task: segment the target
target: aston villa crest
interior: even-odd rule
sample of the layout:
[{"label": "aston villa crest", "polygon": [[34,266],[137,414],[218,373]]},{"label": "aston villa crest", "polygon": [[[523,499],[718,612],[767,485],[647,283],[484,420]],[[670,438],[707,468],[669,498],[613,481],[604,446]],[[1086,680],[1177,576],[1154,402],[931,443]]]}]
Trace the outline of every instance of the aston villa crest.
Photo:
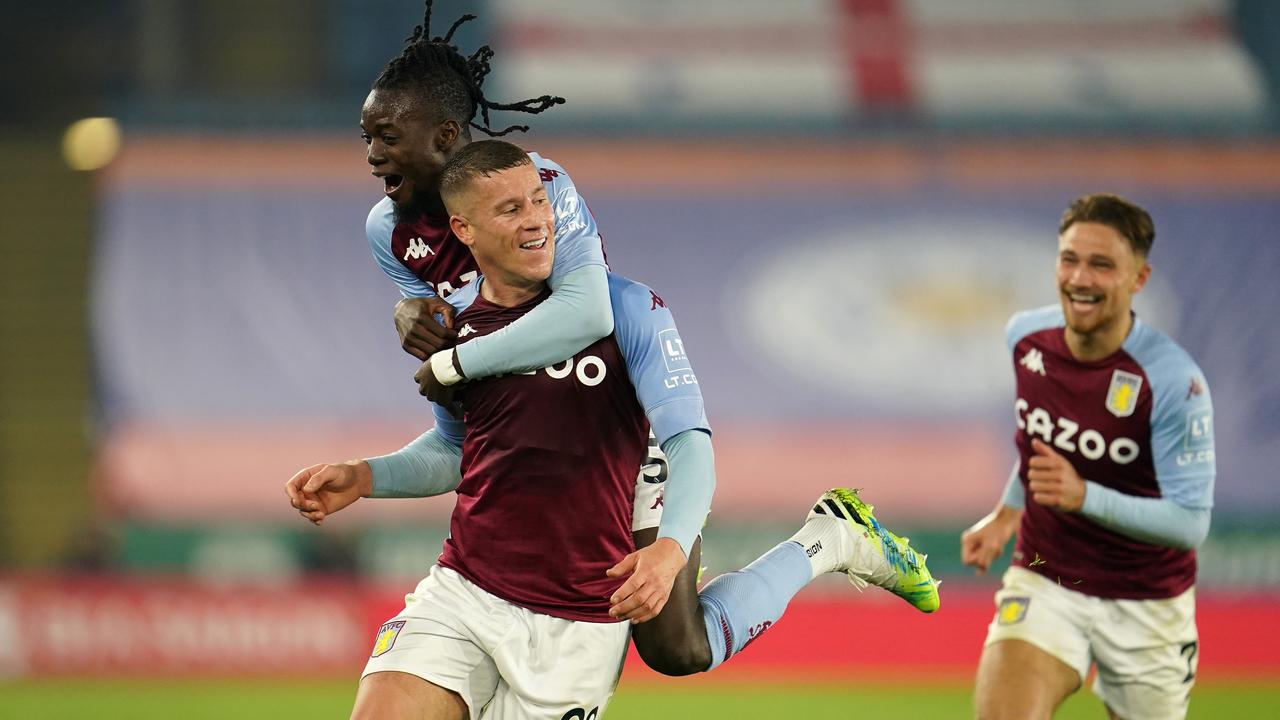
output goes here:
[{"label": "aston villa crest", "polygon": [[1106,400],[1106,409],[1115,416],[1121,418],[1131,416],[1135,410],[1143,380],[1141,376],[1121,370],[1115,370],[1112,376]]}]

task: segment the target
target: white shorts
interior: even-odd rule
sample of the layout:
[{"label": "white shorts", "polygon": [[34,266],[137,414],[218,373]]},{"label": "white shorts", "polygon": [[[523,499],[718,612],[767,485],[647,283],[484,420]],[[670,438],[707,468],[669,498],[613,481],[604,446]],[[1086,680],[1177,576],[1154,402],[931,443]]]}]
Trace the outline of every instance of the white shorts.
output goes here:
[{"label": "white shorts", "polygon": [[521,608],[485,592],[453,570],[435,565],[406,599],[406,608],[379,629],[371,656],[361,676],[384,671],[406,672],[458,693],[469,706],[471,720],[553,720],[599,718],[617,685],[629,640],[629,622],[599,623],[565,620]]},{"label": "white shorts", "polygon": [[659,527],[663,508],[663,492],[668,474],[667,456],[660,448],[655,436],[650,431],[649,438],[648,453],[637,477],[632,532]]},{"label": "white shorts", "polygon": [[1174,598],[1154,600],[1128,600],[1096,598],[1070,589],[1025,568],[1013,566],[1003,575],[1003,587],[996,594],[997,613],[989,627],[985,645],[1012,638],[1029,642],[1075,669],[1083,682],[1092,663],[1098,667],[1093,690],[1116,714],[1128,720],[1185,718],[1198,662],[1198,636],[1195,621],[1194,587]]}]

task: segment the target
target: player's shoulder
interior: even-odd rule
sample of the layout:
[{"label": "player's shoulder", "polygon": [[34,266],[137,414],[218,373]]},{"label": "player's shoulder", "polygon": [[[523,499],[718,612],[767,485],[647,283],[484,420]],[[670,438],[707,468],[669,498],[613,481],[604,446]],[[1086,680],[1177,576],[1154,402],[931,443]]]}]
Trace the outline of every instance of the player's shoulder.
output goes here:
[{"label": "player's shoulder", "polygon": [[610,298],[614,311],[616,329],[624,333],[628,328],[639,327],[668,326],[671,316],[665,302],[657,292],[645,284],[611,272],[608,275]]},{"label": "player's shoulder", "polygon": [[449,294],[446,299],[455,309],[456,313],[462,313],[473,305],[479,296],[479,289],[484,280],[483,276],[479,276],[473,281],[466,284],[457,290]]},{"label": "player's shoulder", "polygon": [[565,168],[558,163],[534,151],[529,151],[528,153],[543,182],[549,185],[556,190],[566,187],[573,187],[574,183]]},{"label": "player's shoulder", "polygon": [[1194,389],[1196,394],[1207,394],[1207,385],[1202,371],[1190,353],[1165,333],[1135,317],[1133,327],[1123,345],[1123,350],[1142,368],[1153,388],[1172,387],[1180,393],[1186,389],[1189,395]]},{"label": "player's shoulder", "polygon": [[658,297],[655,291],[645,284],[613,272],[608,272],[608,279],[610,296],[617,308],[619,303],[634,303],[638,300],[642,300],[646,303],[653,304],[653,299]]},{"label": "player's shoulder", "polygon": [[1032,334],[1042,330],[1064,326],[1065,322],[1064,316],[1060,305],[1054,304],[1017,312],[1008,321],[1005,328],[1005,338],[1008,347],[1012,350],[1020,340]]},{"label": "player's shoulder", "polygon": [[396,219],[394,202],[389,197],[385,197],[371,208],[366,220],[366,233],[370,243],[384,242],[389,243],[397,223]]}]

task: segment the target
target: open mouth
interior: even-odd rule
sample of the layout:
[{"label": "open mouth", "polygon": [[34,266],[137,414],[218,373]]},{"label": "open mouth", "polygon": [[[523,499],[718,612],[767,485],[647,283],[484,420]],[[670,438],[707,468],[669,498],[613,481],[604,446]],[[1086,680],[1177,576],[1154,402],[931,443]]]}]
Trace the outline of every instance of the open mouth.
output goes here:
[{"label": "open mouth", "polygon": [[544,237],[530,241],[523,243],[521,243],[519,247],[525,250],[535,250],[543,248],[546,244],[546,238]]},{"label": "open mouth", "polygon": [[397,191],[403,183],[403,176],[397,175],[387,175],[382,178],[384,182],[384,192],[388,195],[390,195]]},{"label": "open mouth", "polygon": [[1066,296],[1072,307],[1079,312],[1086,312],[1091,310],[1102,302],[1102,295],[1078,292],[1068,292]]}]

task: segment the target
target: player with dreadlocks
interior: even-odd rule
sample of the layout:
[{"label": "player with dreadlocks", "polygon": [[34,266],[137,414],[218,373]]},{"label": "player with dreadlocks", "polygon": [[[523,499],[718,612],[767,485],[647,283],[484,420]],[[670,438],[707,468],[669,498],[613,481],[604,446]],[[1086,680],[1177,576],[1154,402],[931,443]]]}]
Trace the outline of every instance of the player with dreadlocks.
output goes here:
[{"label": "player with dreadlocks", "polygon": [[[377,263],[405,295],[396,308],[396,324],[405,350],[425,363],[416,375],[427,398],[447,402],[452,389],[462,380],[537,370],[562,361],[613,331],[613,316],[603,251],[596,224],[568,174],[557,163],[530,153],[555,211],[555,265],[549,283],[553,293],[535,309],[506,328],[454,347],[453,308],[444,298],[477,277],[479,271],[469,250],[453,235],[439,189],[441,170],[450,158],[471,142],[471,127],[492,137],[528,129],[521,125],[492,130],[490,111],[542,112],[565,100],[549,95],[504,105],[487,99],[483,87],[494,52],[486,45],[467,57],[452,44],[455,31],[474,16],[464,15],[442,36],[430,37],[432,3],[427,1],[424,23],[416,27],[398,56],[389,61],[373,84],[362,111],[361,125],[373,174],[384,181],[386,197],[372,209],[365,228]],[[696,539],[659,618],[635,626],[634,641],[646,664],[669,675],[686,675],[708,669],[712,655],[695,593],[701,542]],[[651,436],[650,455],[638,477],[633,525],[636,547],[649,549],[659,536],[669,462]],[[640,553],[633,574],[641,581],[652,574],[646,554]],[[656,611],[667,598],[659,597],[646,609]]]},{"label": "player with dreadlocks", "polygon": [[[439,188],[444,167],[471,142],[469,126],[494,136],[525,128],[490,129],[490,109],[538,113],[564,101],[551,95],[506,105],[488,101],[482,88],[493,52],[486,46],[467,58],[452,45],[453,33],[472,16],[461,17],[445,35],[429,38],[431,2],[423,25],[416,27],[403,52],[386,65],[365,102],[361,122],[373,174],[384,180],[387,197],[375,206],[365,228],[378,264],[400,287],[405,297],[397,307],[397,325],[405,350],[425,361],[415,378],[428,398],[447,404],[458,383],[494,375],[527,373],[556,364],[613,333],[614,320],[607,273],[596,224],[563,168],[530,152],[554,219],[555,252],[547,299],[502,329],[475,337],[464,327],[453,330],[454,308],[444,298],[479,275],[468,247],[455,236]],[[633,636],[644,662],[665,675],[687,675],[716,667],[776,621],[792,595],[817,575],[833,571],[848,572],[860,587],[868,580],[893,591],[927,612],[937,607],[937,595],[926,569],[904,542],[888,534],[875,535],[869,507],[837,493],[827,493],[799,533],[744,570],[717,578],[699,598],[696,588],[700,527],[715,483],[709,442],[699,441],[697,453],[679,444],[667,460],[651,435],[651,456],[638,478],[632,529],[637,550],[623,558],[608,574],[626,580],[611,599],[610,617],[634,621]],[[360,497],[423,497],[457,489],[460,450],[433,429],[393,456],[355,464],[314,466],[297,474],[286,487],[295,506],[315,522]],[[476,718],[482,709],[461,701],[461,689],[431,678],[428,684],[446,688],[443,718],[460,709]],[[381,630],[374,658],[396,651],[396,639],[406,623],[393,621]],[[352,497],[350,489],[361,466],[368,489]],[[890,568],[891,557],[909,557],[911,568]],[[532,239],[518,248],[536,253],[545,241]],[[366,685],[363,681],[355,715],[360,716]],[[664,501],[661,488],[669,476],[670,491]],[[401,674],[375,671],[365,679]],[[467,341],[453,347],[460,333]]]}]

